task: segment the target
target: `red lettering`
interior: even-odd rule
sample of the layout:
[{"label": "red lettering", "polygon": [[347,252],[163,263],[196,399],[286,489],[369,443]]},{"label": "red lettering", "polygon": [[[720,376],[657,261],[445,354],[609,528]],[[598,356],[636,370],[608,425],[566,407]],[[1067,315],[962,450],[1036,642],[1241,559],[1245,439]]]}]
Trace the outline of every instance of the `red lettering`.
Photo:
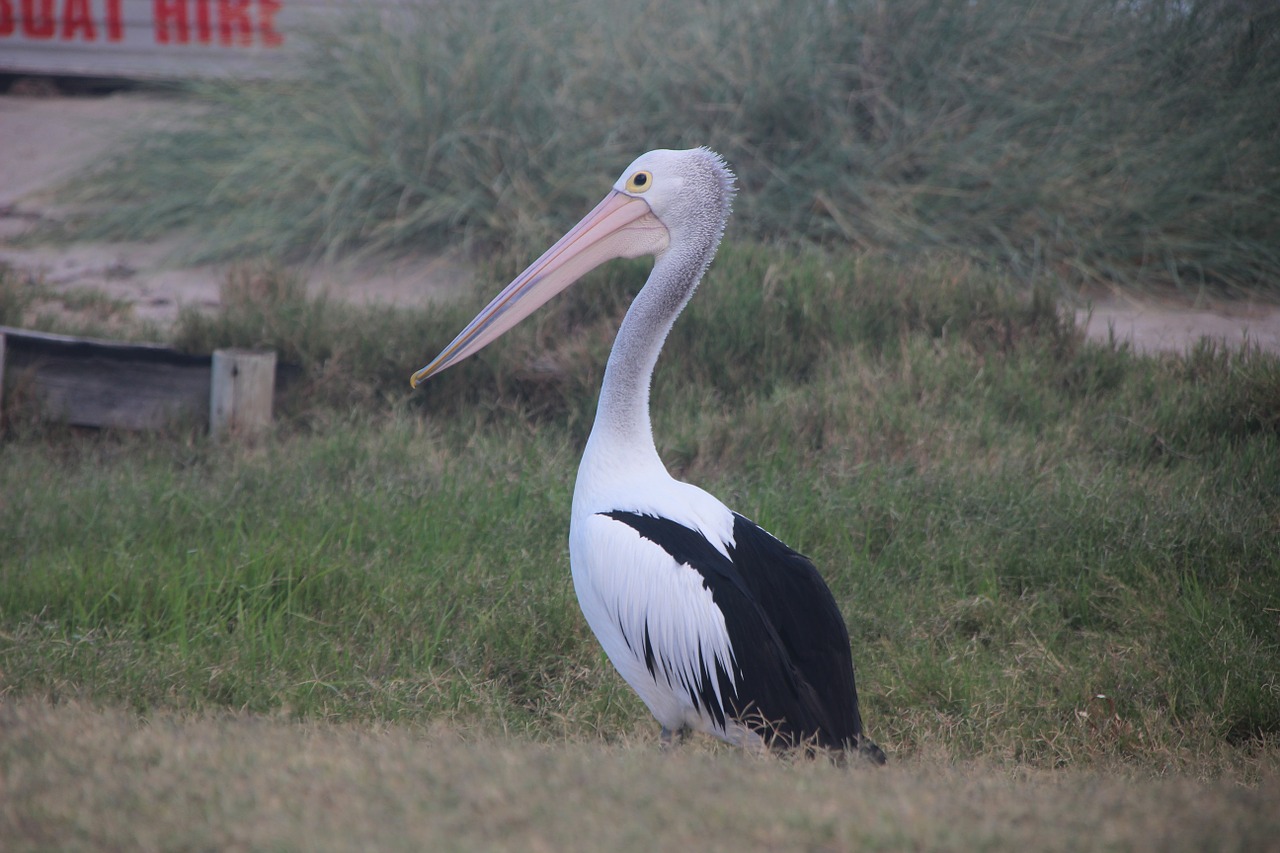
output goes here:
[{"label": "red lettering", "polygon": [[[56,30],[56,16],[54,10],[54,0],[22,0],[22,14],[23,34],[29,38],[38,39],[47,39],[52,38]],[[37,1],[39,7],[37,11]]]},{"label": "red lettering", "polygon": [[[285,44],[285,35],[276,28],[276,18],[283,10],[285,0],[152,0],[155,25],[155,41],[159,44],[218,43],[227,47],[252,47],[257,40],[263,47],[274,48]],[[88,7],[93,0],[60,0],[68,5],[67,33],[84,28],[88,39],[93,38],[92,22],[88,21]],[[124,0],[105,0],[108,6],[107,19],[108,37],[117,40],[123,38],[123,22],[121,12]],[[25,3],[43,2],[52,4],[56,0],[21,0]],[[0,15],[4,5],[14,0],[0,0]],[[75,9],[74,21],[70,12]]]},{"label": "red lettering", "polygon": [[94,41],[96,37],[96,29],[90,13],[89,0],[66,0],[63,13],[63,19],[62,40],[73,40],[80,32],[85,41]]},{"label": "red lettering", "polygon": [[8,36],[13,34],[15,28],[15,24],[11,0],[0,0],[0,36]]},{"label": "red lettering", "polygon": [[198,41],[204,44],[209,44],[212,40],[213,27],[210,6],[211,0],[196,0],[196,31]]},{"label": "red lettering", "polygon": [[230,47],[237,39],[240,46],[251,46],[253,41],[252,23],[249,13],[250,0],[218,0],[221,43]]},{"label": "red lettering", "polygon": [[284,38],[274,27],[274,17],[282,8],[281,0],[259,0],[259,30],[262,43],[265,47],[278,47],[283,44]]},{"label": "red lettering", "polygon": [[186,44],[189,40],[189,33],[186,0],[154,0],[153,10],[155,25],[155,41],[160,44],[168,44],[172,41],[181,44]]},{"label": "red lettering", "polygon": [[106,18],[107,36],[110,41],[122,41],[124,36],[123,29],[123,21],[121,11],[121,0],[106,0]]}]

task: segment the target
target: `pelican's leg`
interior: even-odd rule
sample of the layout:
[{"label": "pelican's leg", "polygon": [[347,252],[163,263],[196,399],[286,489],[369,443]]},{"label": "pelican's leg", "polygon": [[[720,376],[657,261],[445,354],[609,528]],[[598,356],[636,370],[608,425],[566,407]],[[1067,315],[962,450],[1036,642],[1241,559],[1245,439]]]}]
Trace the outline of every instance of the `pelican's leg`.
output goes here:
[{"label": "pelican's leg", "polygon": [[688,727],[682,727],[675,731],[673,731],[664,726],[661,729],[661,747],[663,751],[670,750],[679,744],[683,743],[689,731]]}]

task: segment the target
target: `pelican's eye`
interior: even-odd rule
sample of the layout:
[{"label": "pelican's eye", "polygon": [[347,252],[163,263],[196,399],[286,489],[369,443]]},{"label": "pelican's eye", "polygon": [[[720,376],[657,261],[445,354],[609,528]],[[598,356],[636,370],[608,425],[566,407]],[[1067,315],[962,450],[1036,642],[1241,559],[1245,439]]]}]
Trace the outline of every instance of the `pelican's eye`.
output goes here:
[{"label": "pelican's eye", "polygon": [[652,182],[652,174],[648,171],[642,170],[636,172],[628,178],[625,187],[627,191],[637,193],[642,193],[648,190]]}]

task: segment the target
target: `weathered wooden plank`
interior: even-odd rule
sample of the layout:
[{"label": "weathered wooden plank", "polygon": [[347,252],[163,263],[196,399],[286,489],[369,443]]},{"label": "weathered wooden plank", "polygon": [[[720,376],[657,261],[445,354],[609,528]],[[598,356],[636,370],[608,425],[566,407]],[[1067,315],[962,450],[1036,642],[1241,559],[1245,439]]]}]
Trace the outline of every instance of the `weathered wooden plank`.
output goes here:
[{"label": "weathered wooden plank", "polygon": [[[184,353],[164,344],[123,342],[70,336],[0,326],[0,407],[32,406],[36,417],[82,426],[143,430],[164,428],[176,422],[213,425],[210,410],[213,391],[213,357],[206,355]],[[230,429],[250,432],[271,421],[275,390],[295,382],[302,372],[298,366],[279,362],[274,351],[227,351],[242,356],[231,373],[235,398]]]},{"label": "weathered wooden plank", "polygon": [[181,420],[204,423],[208,410],[209,357],[182,353],[161,344],[125,343],[0,327],[6,339],[7,394],[37,408],[40,417],[75,425],[135,429],[157,429]]},{"label": "weathered wooden plank", "polygon": [[0,327],[5,339],[5,389],[9,399],[36,406],[41,417],[74,425],[131,429],[158,429],[177,422],[203,423],[207,421],[210,357],[186,354],[162,345],[118,343]]},{"label": "weathered wooden plank", "polygon": [[44,417],[74,425],[142,430],[163,428],[179,422],[202,424],[208,420],[209,367],[136,363],[104,358],[72,361],[45,358],[35,367],[32,391]]}]

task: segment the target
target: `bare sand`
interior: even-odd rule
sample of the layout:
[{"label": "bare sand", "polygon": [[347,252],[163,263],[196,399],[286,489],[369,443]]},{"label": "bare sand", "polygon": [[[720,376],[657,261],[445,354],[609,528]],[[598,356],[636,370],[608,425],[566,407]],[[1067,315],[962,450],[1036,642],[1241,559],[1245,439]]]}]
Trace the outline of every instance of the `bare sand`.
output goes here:
[{"label": "bare sand", "polygon": [[[164,325],[175,319],[182,305],[216,307],[228,264],[187,264],[183,258],[192,256],[187,238],[176,236],[149,242],[80,242],[67,245],[27,245],[18,240],[39,224],[65,216],[69,212],[58,203],[53,192],[74,175],[103,164],[114,147],[122,144],[138,127],[181,120],[185,106],[171,97],[141,92],[120,92],[99,96],[65,96],[46,93],[0,96],[0,262],[29,273],[54,291],[95,290],[132,303],[135,317]],[[467,283],[470,271],[459,258],[436,256],[404,259],[313,264],[300,270],[313,289],[326,291],[342,299],[404,305],[419,304],[444,296]]]}]

